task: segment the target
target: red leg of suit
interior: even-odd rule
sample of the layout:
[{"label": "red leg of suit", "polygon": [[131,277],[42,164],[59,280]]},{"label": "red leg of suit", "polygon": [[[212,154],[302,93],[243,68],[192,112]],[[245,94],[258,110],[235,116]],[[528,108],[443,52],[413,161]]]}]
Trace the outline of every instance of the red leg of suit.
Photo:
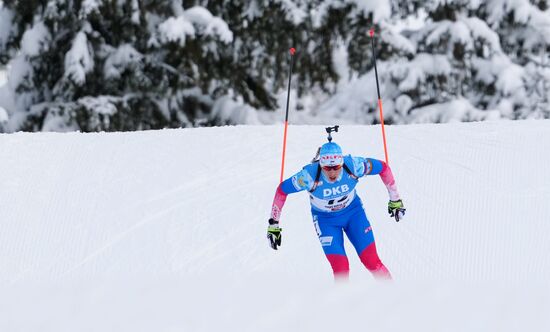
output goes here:
[{"label": "red leg of suit", "polygon": [[381,261],[377,253],[375,243],[371,243],[366,249],[364,249],[360,256],[361,261],[365,266],[373,275],[377,279],[382,279],[391,280],[392,278],[390,273]]},{"label": "red leg of suit", "polygon": [[349,262],[347,256],[338,254],[328,254],[326,256],[333,270],[334,275],[335,279],[343,279],[347,280],[349,277]]}]

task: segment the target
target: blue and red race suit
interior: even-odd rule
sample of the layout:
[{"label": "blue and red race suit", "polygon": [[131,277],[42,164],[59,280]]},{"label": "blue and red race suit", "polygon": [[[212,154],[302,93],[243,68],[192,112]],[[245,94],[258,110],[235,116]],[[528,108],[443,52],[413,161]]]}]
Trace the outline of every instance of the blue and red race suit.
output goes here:
[{"label": "blue and red race suit", "polygon": [[356,192],[355,188],[360,178],[367,175],[374,175],[379,174],[388,191],[390,200],[400,200],[391,169],[382,161],[370,158],[354,157],[349,155],[344,157],[344,166],[336,181],[331,182],[320,168],[318,162],[307,165],[300,171],[281,183],[277,189],[272,207],[271,218],[278,221],[287,196],[289,194],[307,190],[310,196],[311,210],[314,225],[322,247],[333,269],[334,274],[338,277],[342,276],[346,277],[349,273],[349,265],[343,243],[343,233],[345,232],[365,266],[377,277],[384,278],[391,278],[390,274],[379,258],[376,249],[372,228],[363,208],[362,202]]}]

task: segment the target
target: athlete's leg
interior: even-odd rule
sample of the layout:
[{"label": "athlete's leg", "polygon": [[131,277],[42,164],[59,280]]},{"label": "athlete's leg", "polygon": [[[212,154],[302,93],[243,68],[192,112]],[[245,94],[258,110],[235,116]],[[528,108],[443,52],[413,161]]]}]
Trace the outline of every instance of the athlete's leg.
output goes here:
[{"label": "athlete's leg", "polygon": [[336,254],[327,254],[326,256],[333,270],[333,275],[336,280],[347,280],[349,277],[349,263],[348,259],[346,255]]},{"label": "athlete's leg", "polygon": [[369,245],[361,252],[359,256],[362,262],[368,270],[372,273],[375,278],[380,279],[388,279],[388,280],[392,279],[391,274],[385,266],[381,261],[377,253],[376,248],[375,241]]},{"label": "athlete's leg", "polygon": [[364,265],[373,275],[376,279],[391,279],[391,274],[381,261],[377,253],[373,232],[370,224],[363,209],[360,209],[351,216],[345,229],[346,234],[355,248],[360,259]]},{"label": "athlete's leg", "polygon": [[343,241],[343,235],[342,226],[337,223],[336,221],[331,218],[324,218],[321,216],[313,214],[314,225],[323,250],[332,268],[335,279],[347,279],[349,276],[349,263],[345,251]]}]

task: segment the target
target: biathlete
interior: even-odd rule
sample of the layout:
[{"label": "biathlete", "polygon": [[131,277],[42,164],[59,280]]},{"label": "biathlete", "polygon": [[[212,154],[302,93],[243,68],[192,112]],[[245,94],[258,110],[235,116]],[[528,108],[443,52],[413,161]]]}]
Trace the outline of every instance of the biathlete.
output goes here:
[{"label": "biathlete", "polygon": [[372,228],[366,215],[361,200],[357,194],[355,188],[360,177],[379,174],[389,193],[388,213],[398,221],[402,219],[406,211],[397,189],[394,178],[390,168],[384,161],[348,155],[344,156],[341,147],[332,141],[331,132],[338,131],[338,126],[326,128],[329,142],[324,144],[318,151],[318,156],[300,171],[284,181],[277,188],[272,207],[267,233],[271,247],[276,250],[281,244],[281,230],[279,223],[282,209],[288,195],[298,192],[307,190],[310,196],[311,210],[313,221],[320,243],[337,279],[347,279],[349,275],[349,264],[344,247],[343,238],[344,231],[354,247],[361,261],[376,279],[391,279],[391,274],[378,256]]}]

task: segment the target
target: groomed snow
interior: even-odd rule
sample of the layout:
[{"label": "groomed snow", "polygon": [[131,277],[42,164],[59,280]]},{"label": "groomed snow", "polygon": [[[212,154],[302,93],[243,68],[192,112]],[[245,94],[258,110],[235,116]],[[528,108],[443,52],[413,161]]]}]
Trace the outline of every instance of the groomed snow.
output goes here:
[{"label": "groomed snow", "polygon": [[[357,188],[375,232],[380,256],[394,275],[393,283],[376,283],[360,264],[350,246],[351,281],[347,284],[334,284],[311,222],[307,193],[289,196],[282,215],[283,245],[277,252],[270,249],[265,238],[266,222],[279,175],[283,126],[279,125],[206,128],[125,133],[95,134],[18,133],[0,135],[0,331],[235,331],[549,331],[550,291],[547,280],[550,273],[550,227],[547,204],[550,199],[550,156],[550,120],[396,126],[387,127],[390,162],[408,212],[404,221],[396,223],[387,216],[387,193],[378,176],[364,178]],[[285,176],[289,176],[312,158],[316,148],[326,140],[323,126],[289,126]],[[343,126],[334,139],[349,153],[383,159],[379,126]]]}]

